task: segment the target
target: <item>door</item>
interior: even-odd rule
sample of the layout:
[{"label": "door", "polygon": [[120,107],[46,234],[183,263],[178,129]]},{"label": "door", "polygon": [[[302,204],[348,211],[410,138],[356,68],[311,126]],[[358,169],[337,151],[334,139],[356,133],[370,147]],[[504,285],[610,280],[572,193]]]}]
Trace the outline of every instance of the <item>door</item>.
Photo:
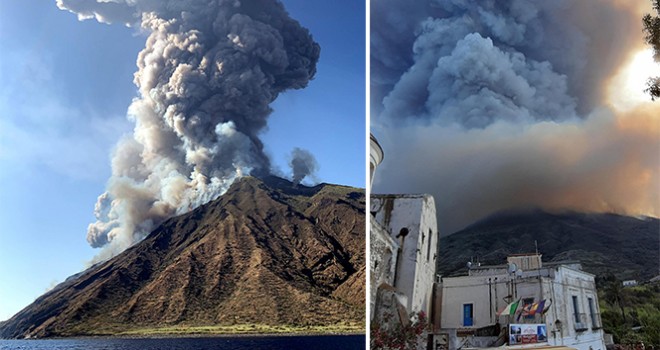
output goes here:
[{"label": "door", "polygon": [[463,307],[463,326],[473,326],[473,304],[464,304]]}]

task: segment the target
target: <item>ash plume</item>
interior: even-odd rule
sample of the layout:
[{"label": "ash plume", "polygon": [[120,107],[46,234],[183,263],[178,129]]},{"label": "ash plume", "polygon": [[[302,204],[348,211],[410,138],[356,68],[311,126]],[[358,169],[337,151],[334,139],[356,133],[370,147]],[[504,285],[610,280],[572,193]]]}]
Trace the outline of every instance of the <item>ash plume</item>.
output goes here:
[{"label": "ash plume", "polygon": [[576,0],[488,2],[460,0],[416,2],[410,16],[388,15],[392,9],[408,6],[408,1],[384,0],[372,3],[372,82],[372,128],[387,154],[374,183],[374,193],[432,193],[436,199],[439,226],[444,234],[451,233],[492,212],[513,207],[533,206],[548,209],[568,209],[590,211],[611,211],[630,214],[659,215],[660,160],[658,108],[642,104],[629,112],[616,109],[610,101],[610,80],[632,54],[643,47],[640,19],[643,12],[639,5],[618,1],[580,1]]},{"label": "ash plume", "polygon": [[215,198],[224,192],[235,178],[251,173],[270,172],[270,162],[264,151],[259,135],[266,125],[271,109],[269,105],[280,93],[288,89],[304,88],[315,75],[320,48],[308,31],[288,15],[282,4],[275,0],[222,0],[182,1],[126,0],[104,1],[58,0],[57,5],[78,15],[79,20],[93,18],[101,22],[139,26],[148,36],[144,49],[139,53],[134,81],[141,95],[129,106],[128,117],[135,123],[134,132],[119,142],[112,157],[112,177],[108,180],[107,191],[99,197],[95,210],[97,221],[89,226],[87,240],[94,247],[109,245],[110,254],[117,253],[140,239],[166,218],[192,209]]},{"label": "ash plume", "polygon": [[299,184],[306,176],[313,175],[317,169],[318,165],[313,155],[309,151],[295,147],[292,151],[291,156],[291,160],[289,161],[289,165],[292,171],[292,182],[295,184]]}]

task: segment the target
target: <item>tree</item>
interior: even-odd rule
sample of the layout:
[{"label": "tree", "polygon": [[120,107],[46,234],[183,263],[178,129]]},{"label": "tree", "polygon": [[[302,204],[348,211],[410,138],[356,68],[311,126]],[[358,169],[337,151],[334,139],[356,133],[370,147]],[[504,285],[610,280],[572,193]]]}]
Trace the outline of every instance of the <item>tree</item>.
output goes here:
[{"label": "tree", "polygon": [[[657,15],[653,16],[649,14],[644,15],[642,19],[643,25],[643,29],[645,36],[644,38],[647,44],[652,45],[654,56],[654,60],[660,63],[660,0],[650,0]],[[660,77],[652,77],[647,80],[647,87],[644,91],[650,94],[652,101],[660,97]]]},{"label": "tree", "polygon": [[624,307],[624,298],[625,300],[622,284],[618,279],[615,279],[606,286],[605,290],[604,299],[608,302],[613,306],[618,305],[620,309],[622,318],[624,323],[627,323],[626,318]]}]

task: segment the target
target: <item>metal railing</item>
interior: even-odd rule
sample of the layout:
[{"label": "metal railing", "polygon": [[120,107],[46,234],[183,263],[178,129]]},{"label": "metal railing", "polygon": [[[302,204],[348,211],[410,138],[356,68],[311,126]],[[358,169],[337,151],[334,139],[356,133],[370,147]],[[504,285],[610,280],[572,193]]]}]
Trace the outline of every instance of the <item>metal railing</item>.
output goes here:
[{"label": "metal railing", "polygon": [[572,314],[574,323],[576,332],[577,331],[583,331],[588,329],[588,315],[584,313],[580,313],[576,314]]}]

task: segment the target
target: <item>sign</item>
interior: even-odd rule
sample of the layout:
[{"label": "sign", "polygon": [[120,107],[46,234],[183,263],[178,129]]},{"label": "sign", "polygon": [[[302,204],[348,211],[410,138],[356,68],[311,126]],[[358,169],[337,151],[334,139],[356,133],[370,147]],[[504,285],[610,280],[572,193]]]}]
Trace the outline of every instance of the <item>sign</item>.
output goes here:
[{"label": "sign", "polygon": [[547,329],[545,324],[511,324],[509,327],[509,345],[524,344],[531,344],[538,343],[547,342]]}]

